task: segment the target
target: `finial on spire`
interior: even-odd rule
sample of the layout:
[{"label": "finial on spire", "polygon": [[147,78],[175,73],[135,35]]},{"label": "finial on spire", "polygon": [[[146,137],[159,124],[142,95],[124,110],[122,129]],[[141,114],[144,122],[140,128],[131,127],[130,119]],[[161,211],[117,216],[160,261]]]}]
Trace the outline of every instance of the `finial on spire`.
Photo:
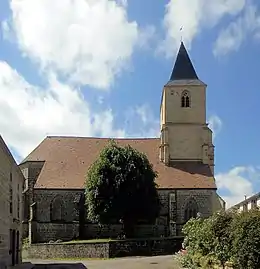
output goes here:
[{"label": "finial on spire", "polygon": [[181,42],[183,42],[182,32],[183,28],[183,26],[180,27],[181,37]]}]

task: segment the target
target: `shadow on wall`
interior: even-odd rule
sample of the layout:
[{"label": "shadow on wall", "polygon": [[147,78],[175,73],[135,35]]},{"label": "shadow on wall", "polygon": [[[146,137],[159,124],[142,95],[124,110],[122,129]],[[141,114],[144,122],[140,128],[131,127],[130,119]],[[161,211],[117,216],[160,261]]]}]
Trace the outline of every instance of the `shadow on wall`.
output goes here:
[{"label": "shadow on wall", "polygon": [[35,264],[34,269],[87,269],[87,267],[81,263],[57,263],[53,264]]},{"label": "shadow on wall", "polygon": [[201,163],[202,162],[196,162],[190,161],[192,162],[184,161],[176,161],[171,164],[171,165],[173,168],[186,172],[190,174],[196,174],[204,176],[210,177],[213,175],[209,166]]}]

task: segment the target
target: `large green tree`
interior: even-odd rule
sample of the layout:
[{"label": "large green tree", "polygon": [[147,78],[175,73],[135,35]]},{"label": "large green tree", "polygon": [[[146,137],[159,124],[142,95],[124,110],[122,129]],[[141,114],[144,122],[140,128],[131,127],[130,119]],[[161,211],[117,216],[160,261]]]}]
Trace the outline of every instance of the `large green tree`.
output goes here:
[{"label": "large green tree", "polygon": [[102,150],[99,157],[92,165],[87,173],[86,182],[86,204],[89,219],[102,224],[108,224],[112,221],[123,222],[126,236],[132,236],[133,226],[140,220],[144,220],[152,223],[158,216],[160,208],[160,204],[155,180],[157,176],[145,154],[139,152],[130,146],[121,147],[112,139],[109,144]]}]

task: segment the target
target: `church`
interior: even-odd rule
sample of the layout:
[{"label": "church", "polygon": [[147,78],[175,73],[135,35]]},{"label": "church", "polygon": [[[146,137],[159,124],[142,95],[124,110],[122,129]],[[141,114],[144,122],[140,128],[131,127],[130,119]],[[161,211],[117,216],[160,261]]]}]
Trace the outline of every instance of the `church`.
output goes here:
[{"label": "church", "polygon": [[[206,121],[206,91],[207,85],[199,79],[183,42],[181,43],[169,81],[163,86],[160,110],[160,138],[120,139],[114,139],[120,145],[129,145],[146,154],[158,176],[157,180],[159,197],[162,204],[160,215],[154,225],[139,224],[135,230],[136,236],[162,237],[180,235],[183,225],[192,217],[199,215],[203,217],[208,217],[214,212],[225,207],[225,203],[218,194],[214,176],[214,147],[212,139],[212,133]],[[19,165],[25,178],[24,195],[24,237],[28,237],[31,243],[61,240],[66,241],[78,238],[116,237],[122,229],[120,222],[102,226],[91,222],[87,219],[84,205],[84,184],[87,171],[91,164],[95,161],[103,147],[109,142],[109,138],[81,137],[55,136],[47,136]]]}]

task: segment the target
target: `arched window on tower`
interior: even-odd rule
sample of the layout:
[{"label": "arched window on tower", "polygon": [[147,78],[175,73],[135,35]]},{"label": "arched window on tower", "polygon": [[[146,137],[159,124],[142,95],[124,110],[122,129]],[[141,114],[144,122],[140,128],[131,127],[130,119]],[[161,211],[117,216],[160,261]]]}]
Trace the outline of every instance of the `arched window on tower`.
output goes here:
[{"label": "arched window on tower", "polygon": [[181,107],[190,107],[190,95],[188,91],[183,91],[182,95],[181,96]]},{"label": "arched window on tower", "polygon": [[63,213],[64,207],[62,199],[59,197],[55,197],[57,198],[54,198],[50,205],[50,220],[55,222],[56,221],[62,221],[63,219]]},{"label": "arched window on tower", "polygon": [[192,218],[196,218],[198,213],[198,206],[194,198],[190,198],[186,203],[184,211],[184,221],[186,222],[190,219]]}]

